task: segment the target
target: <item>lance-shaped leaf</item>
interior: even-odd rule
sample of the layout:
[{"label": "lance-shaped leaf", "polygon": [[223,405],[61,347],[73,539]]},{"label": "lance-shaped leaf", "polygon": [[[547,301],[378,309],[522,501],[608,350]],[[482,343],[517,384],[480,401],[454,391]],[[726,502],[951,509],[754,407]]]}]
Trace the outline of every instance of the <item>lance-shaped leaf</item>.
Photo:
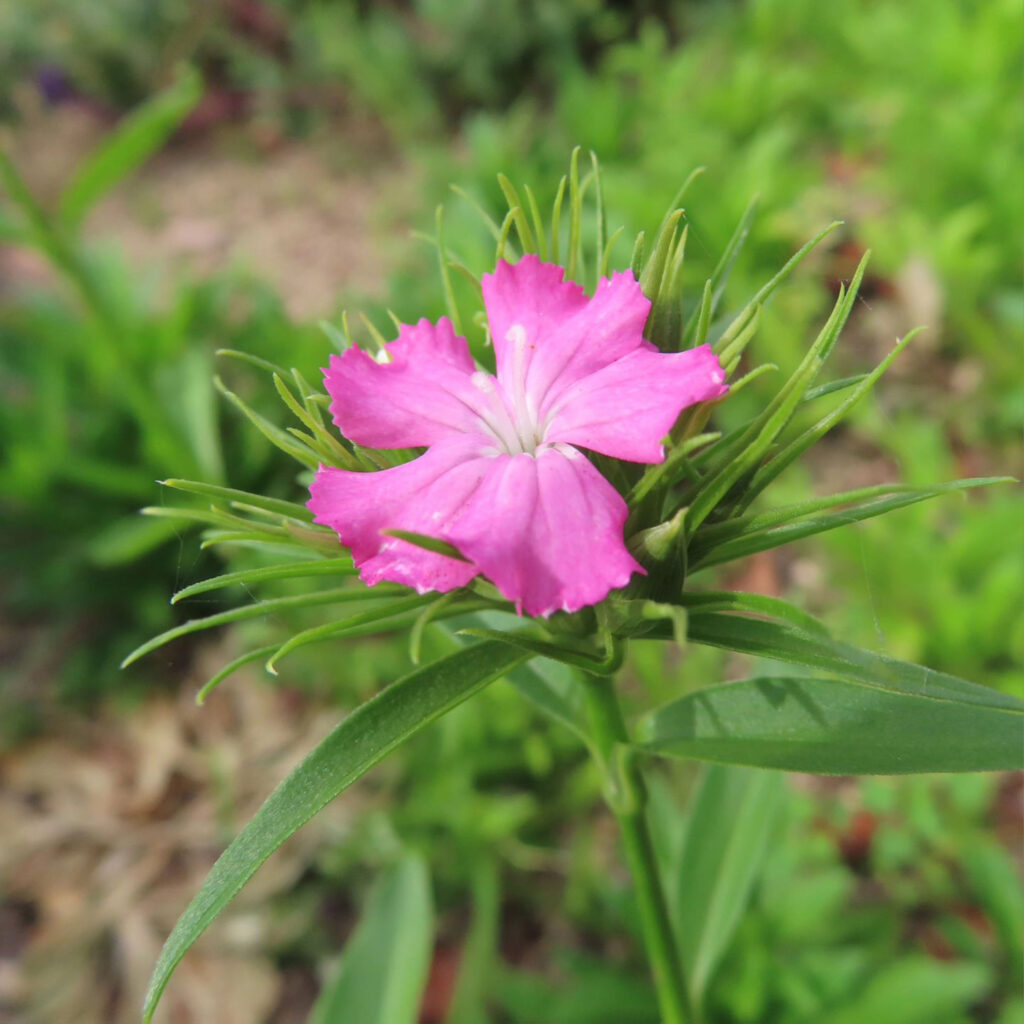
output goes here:
[{"label": "lance-shaped leaf", "polygon": [[[317,625],[294,635],[278,647],[265,664],[266,671],[277,675],[276,665],[282,658],[300,648],[329,640],[368,635],[411,627],[424,608],[441,602],[433,594],[421,595],[412,594],[387,603],[382,603],[368,610],[346,618]],[[453,611],[449,608],[450,613],[457,614],[459,609]]]},{"label": "lance-shaped leaf", "polygon": [[202,706],[211,692],[223,681],[247,665],[259,660],[264,659],[273,654],[279,645],[274,644],[248,651],[237,657],[217,671],[198,691],[195,698],[197,705]]},{"label": "lance-shaped leaf", "polygon": [[759,206],[759,198],[755,196],[748,205],[710,278],[707,282],[701,304],[691,317],[686,328],[683,348],[704,344],[711,318],[718,308],[723,297],[730,273],[748,237]]},{"label": "lance-shaped leaf", "polygon": [[264,533],[272,537],[286,534],[286,529],[263,522],[257,522],[233,515],[214,506],[207,508],[194,508],[170,506],[149,506],[141,509],[140,514],[156,518],[169,518],[198,523],[229,529],[245,529],[260,533]]},{"label": "lance-shaped leaf", "polygon": [[343,1020],[361,1024],[416,1024],[433,951],[434,933],[432,903],[428,870],[422,857],[410,853],[381,876],[375,883],[358,925],[346,945],[340,961],[313,1008],[308,1024],[334,1024]]},{"label": "lance-shaped leaf", "polygon": [[[707,531],[710,544],[699,534],[692,544],[690,573],[791,543],[795,541],[874,518],[905,507],[957,491],[1009,482],[1012,478],[978,478],[957,481],[925,488],[894,487],[888,496],[859,502],[837,511],[822,515],[807,515],[796,510],[790,522],[783,521],[777,526],[759,529],[755,525],[758,517],[750,518],[748,532],[736,531],[731,539],[715,544],[711,537],[716,526]],[[772,513],[767,513],[760,519],[770,521]],[[834,503],[842,495],[829,499]],[[808,502],[802,507],[809,508],[813,503]],[[775,519],[781,519],[784,513],[780,513]],[[729,527],[728,521],[722,526]]]},{"label": "lance-shaped leaf", "polygon": [[729,540],[739,539],[800,520],[817,513],[844,506],[843,511],[851,513],[864,509],[876,515],[904,505],[882,506],[874,505],[875,499],[894,498],[898,502],[912,503],[951,492],[1013,481],[1011,477],[990,477],[986,478],[968,478],[920,488],[901,484],[885,484],[856,489],[766,510],[758,513],[750,513],[711,525],[705,524],[694,538],[691,553],[697,559],[709,548]]},{"label": "lance-shaped leaf", "polygon": [[[803,246],[749,301],[715,344],[716,351],[725,353],[739,333],[743,330],[758,307],[763,306],[770,296],[784,283],[815,247],[837,228],[841,226],[843,222],[837,221],[828,225]],[[730,249],[736,240],[742,245],[742,237],[738,233],[730,243]],[[748,214],[754,214],[755,210],[748,208]],[[744,228],[742,220],[739,231]]]},{"label": "lance-shaped leaf", "polygon": [[232,572],[198,581],[176,592],[171,599],[172,604],[199,594],[236,585],[248,587],[272,580],[295,578],[308,578],[326,575],[354,575],[356,571],[348,557],[337,557],[305,561],[296,561]]},{"label": "lance-shaped leaf", "polygon": [[[730,614],[693,612],[689,619],[688,639],[695,642],[789,663],[840,676],[850,680],[891,692],[959,702],[1019,712],[1024,706],[1016,697],[926,667],[905,662],[808,632],[795,626]],[[668,639],[671,632],[658,623],[652,634]]]},{"label": "lance-shaped leaf", "polygon": [[180,479],[168,479],[159,482],[164,486],[213,499],[226,501],[235,506],[241,505],[262,510],[282,517],[295,519],[304,523],[311,523],[313,514],[303,505],[242,490],[196,481]]},{"label": "lance-shaped leaf", "polygon": [[275,446],[308,468],[316,470],[320,462],[318,455],[308,444],[297,440],[291,435],[251,408],[236,394],[227,387],[219,377],[215,377],[214,382],[219,391],[238,408],[261,433]]},{"label": "lance-shaped leaf", "polygon": [[471,924],[463,946],[457,981],[445,1024],[487,1024],[492,1018],[488,1010],[488,999],[499,960],[498,949],[501,912],[501,887],[497,863],[492,856],[481,855],[474,866],[471,881],[473,908]]},{"label": "lance-shaped leaf", "polygon": [[827,635],[827,630],[821,622],[795,605],[781,599],[765,595],[733,591],[684,593],[681,598],[681,604],[692,613],[704,612],[731,611],[785,621],[808,632]]},{"label": "lance-shaped leaf", "polygon": [[235,622],[283,611],[323,605],[367,600],[371,602],[399,598],[407,589],[396,585],[382,584],[372,590],[364,588],[337,588],[272,599],[245,605],[199,619],[191,620],[164,632],[140,645],[122,660],[121,667],[126,668],[146,654],[184,635]]},{"label": "lance-shaped leaf", "polygon": [[762,865],[783,793],[786,778],[779,772],[762,772],[729,765],[708,765],[693,799],[681,845],[669,868],[668,889],[672,918],[695,1002],[701,1003],[716,967],[732,939]]},{"label": "lance-shaped leaf", "polygon": [[875,369],[865,376],[841,402],[831,410],[815,425],[790,442],[754,475],[746,492],[741,510],[749,505],[775,478],[845,417],[848,412],[862,399],[866,396],[903,350],[920,332],[919,328],[910,332],[901,339]]},{"label": "lance-shaped leaf", "polygon": [[202,81],[198,72],[186,66],[171,86],[148,101],[130,114],[120,123],[111,136],[81,163],[60,197],[60,216],[66,227],[76,229],[89,209],[113,187],[162,147],[202,96]]},{"label": "lance-shaped leaf", "polygon": [[148,1024],[171,975],[188,949],[253,875],[262,863],[287,839],[333,799],[402,742],[528,657],[517,649],[499,642],[485,642],[452,654],[403,678],[354,711],[285,779],[215,864],[204,884],[174,928],[161,953],[145,1000],[144,1019]]},{"label": "lance-shaped leaf", "polygon": [[935,696],[900,692],[838,679],[769,677],[753,679],[701,690],[658,710],[642,724],[638,734],[641,747],[650,752],[736,764],[827,774],[885,774],[1024,769],[1024,705],[1000,707],[959,699],[947,693]]},{"label": "lance-shaped leaf", "polygon": [[595,675],[612,675],[620,668],[624,654],[624,649],[621,644],[612,644],[605,653],[600,654],[571,647],[564,643],[559,643],[532,636],[524,632],[505,631],[474,627],[467,627],[460,632],[464,635],[497,640],[517,646],[538,656],[562,662]]},{"label": "lance-shaped leaf", "polygon": [[[866,265],[866,255],[858,267],[848,291],[841,289],[831,315],[798,367],[761,414],[733,439],[711,449],[720,460],[711,478],[704,481],[691,502],[687,518],[688,529],[691,536],[728,493],[743,477],[755,471],[789,421],[832,350],[851,311]],[[734,356],[726,346],[722,351],[722,359],[727,364]]]},{"label": "lance-shaped leaf", "polygon": [[[536,657],[506,674],[507,680],[520,694],[551,719],[570,729],[586,744],[591,743],[586,708],[586,699],[577,671],[565,662],[544,657]],[[511,617],[507,614],[491,611],[482,611],[466,617],[472,625],[499,630],[508,626]],[[442,627],[460,642],[466,642],[466,636],[453,632],[449,627]]]}]

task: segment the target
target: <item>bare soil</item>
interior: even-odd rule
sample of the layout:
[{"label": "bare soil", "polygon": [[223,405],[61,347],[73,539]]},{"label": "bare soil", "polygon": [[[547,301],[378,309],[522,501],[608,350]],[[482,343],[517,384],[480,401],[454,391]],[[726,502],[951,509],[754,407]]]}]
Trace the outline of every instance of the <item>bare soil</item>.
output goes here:
[{"label": "bare soil", "polygon": [[[406,243],[415,182],[410,171],[396,161],[381,137],[356,124],[351,135],[342,134],[310,143],[264,138],[242,128],[218,136],[204,135],[174,144],[113,190],[91,213],[86,224],[87,239],[121,247],[133,267],[170,271],[169,278],[233,268],[249,272],[273,285],[296,320],[309,320],[332,314],[341,294],[383,295],[385,270],[391,250]],[[43,201],[52,204],[84,156],[101,141],[111,127],[88,108],[73,104],[39,111],[6,139],[22,174]],[[20,277],[41,277],[44,273],[29,253],[8,251],[0,271]]]}]

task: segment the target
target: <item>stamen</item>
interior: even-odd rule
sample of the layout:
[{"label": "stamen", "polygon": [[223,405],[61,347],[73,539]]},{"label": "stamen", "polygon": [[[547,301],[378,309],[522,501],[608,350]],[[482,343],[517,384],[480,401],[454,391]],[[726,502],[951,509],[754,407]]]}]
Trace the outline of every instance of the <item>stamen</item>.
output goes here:
[{"label": "stamen", "polygon": [[511,379],[508,383],[509,397],[512,403],[515,428],[522,450],[533,455],[537,446],[542,440],[542,435],[538,428],[536,407],[526,386],[527,368],[527,352],[529,341],[525,327],[521,324],[515,323],[506,332],[505,339],[512,347],[512,366]]},{"label": "stamen", "polygon": [[486,402],[474,405],[475,411],[485,426],[508,454],[519,454],[523,449],[518,431],[503,396],[498,391],[496,379],[483,371],[475,371],[471,378],[473,384],[486,398]]}]

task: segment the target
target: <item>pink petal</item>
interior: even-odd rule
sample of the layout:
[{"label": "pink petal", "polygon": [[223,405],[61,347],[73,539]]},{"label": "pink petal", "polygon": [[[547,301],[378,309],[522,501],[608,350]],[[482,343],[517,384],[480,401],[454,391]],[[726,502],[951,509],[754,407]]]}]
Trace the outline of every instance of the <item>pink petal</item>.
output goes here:
[{"label": "pink petal", "polygon": [[660,463],[665,455],[660,441],[668,435],[682,409],[699,402],[719,397],[727,390],[724,371],[708,344],[682,353],[666,354],[642,349],[632,352],[621,359],[581,380],[563,392],[550,412],[544,434],[546,441],[572,444],[623,460],[645,463]]},{"label": "pink petal", "polygon": [[399,539],[381,535],[383,529],[402,529],[443,539],[449,522],[458,515],[490,467],[492,460],[481,456],[481,441],[471,437],[459,437],[436,443],[425,455],[398,467],[373,473],[357,473],[321,466],[311,486],[309,506],[317,522],[330,526],[352,553],[362,579],[369,585],[385,580],[406,584],[422,592],[430,590],[445,592],[464,585],[478,573],[477,566],[419,548]]},{"label": "pink petal", "polygon": [[333,400],[330,408],[335,422],[345,436],[363,446],[385,449],[426,446],[457,434],[476,431],[479,425],[472,407],[479,402],[479,392],[470,381],[476,368],[465,340],[455,335],[450,321],[443,317],[436,326],[423,319],[414,326],[402,325],[398,338],[385,347],[391,361],[381,364],[359,349],[351,348],[341,356],[332,356],[325,374],[325,385]]},{"label": "pink petal", "polygon": [[651,305],[630,273],[616,273],[600,282],[593,298],[589,299],[578,285],[563,280],[564,268],[540,262],[536,256],[527,255],[514,265],[501,261],[493,274],[482,276],[483,295],[496,353],[498,377],[513,400],[525,400],[539,417],[565,388],[638,348],[653,349],[642,334]]},{"label": "pink petal", "polygon": [[560,610],[572,611],[601,601],[612,589],[624,586],[634,572],[643,570],[627,551],[623,541],[623,529],[628,512],[624,500],[581,453],[567,446],[541,448],[536,457],[525,454],[493,458],[479,487],[448,531],[446,536],[494,582],[502,594],[531,616],[545,616]]}]

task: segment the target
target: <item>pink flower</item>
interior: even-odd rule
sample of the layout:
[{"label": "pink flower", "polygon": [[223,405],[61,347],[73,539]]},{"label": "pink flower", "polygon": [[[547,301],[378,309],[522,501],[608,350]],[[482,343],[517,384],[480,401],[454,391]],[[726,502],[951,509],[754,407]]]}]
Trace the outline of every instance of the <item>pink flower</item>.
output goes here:
[{"label": "pink flower", "polygon": [[[629,272],[602,279],[592,299],[575,283],[563,281],[564,269],[527,255],[515,266],[503,261],[481,283],[497,361],[496,377],[477,368],[466,344],[447,319],[402,327],[383,363],[354,348],[332,359],[324,375],[335,423],[352,442],[379,450],[427,446],[426,454],[398,467],[368,474],[321,466],[313,482],[309,504],[317,522],[331,526],[349,548],[366,584],[389,580],[424,590],[449,591],[484,573],[520,611],[538,617],[595,604],[642,569],[623,544],[627,503],[579,449],[637,463],[658,463],[665,457],[661,443],[684,407],[723,395],[725,374],[709,346],[664,355],[642,337],[651,304]],[[458,549],[465,562],[381,534],[390,528],[441,538]]]}]

